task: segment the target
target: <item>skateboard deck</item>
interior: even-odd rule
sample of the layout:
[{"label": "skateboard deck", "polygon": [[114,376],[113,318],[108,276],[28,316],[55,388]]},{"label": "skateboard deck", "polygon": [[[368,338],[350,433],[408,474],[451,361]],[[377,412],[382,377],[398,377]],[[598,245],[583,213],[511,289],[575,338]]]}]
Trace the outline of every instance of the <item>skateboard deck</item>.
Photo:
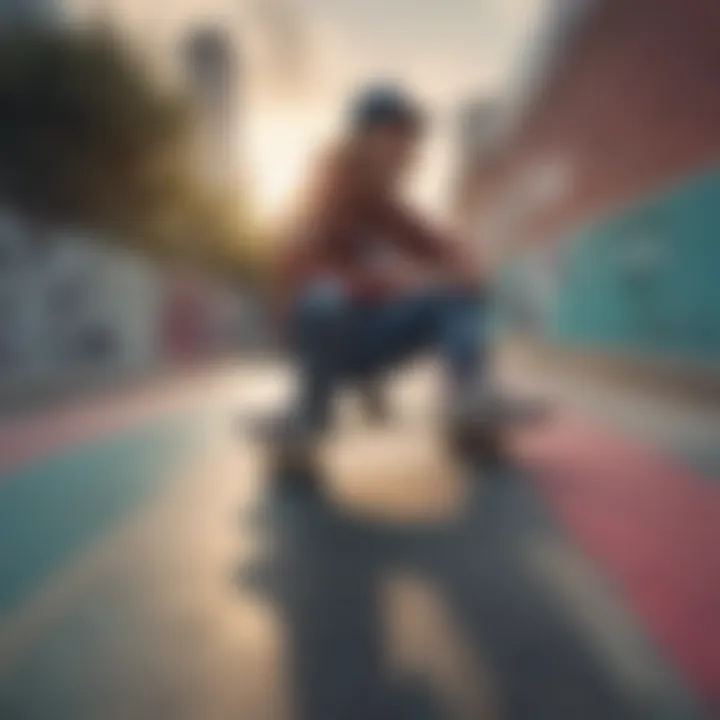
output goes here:
[{"label": "skateboard deck", "polygon": [[439,418],[430,413],[412,414],[380,427],[366,422],[340,423],[329,435],[310,447],[299,449],[266,440],[264,446],[270,472],[275,477],[296,484],[315,484],[321,477],[332,478],[333,483],[342,485],[346,480],[355,476],[380,477],[387,483],[397,482],[397,477],[412,476],[420,478],[430,473],[450,478],[468,474],[468,469],[474,470],[473,477],[511,463],[510,440],[515,429],[544,420],[548,409],[537,404],[516,413],[484,420],[463,432],[448,433]]}]

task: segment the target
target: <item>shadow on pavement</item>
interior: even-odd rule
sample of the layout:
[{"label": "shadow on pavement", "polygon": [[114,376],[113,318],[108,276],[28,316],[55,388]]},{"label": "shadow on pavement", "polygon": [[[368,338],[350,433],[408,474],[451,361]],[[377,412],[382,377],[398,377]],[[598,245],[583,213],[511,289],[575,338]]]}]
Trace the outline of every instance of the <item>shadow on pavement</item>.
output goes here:
[{"label": "shadow on pavement", "polygon": [[625,686],[596,657],[539,580],[524,566],[519,553],[529,542],[553,532],[524,484],[507,477],[486,482],[481,493],[479,483],[464,511],[453,522],[435,525],[396,526],[360,519],[325,500],[320,492],[279,491],[270,498],[265,522],[271,554],[259,564],[241,569],[237,577],[244,590],[259,592],[276,604],[288,636],[294,702],[299,720],[431,720],[458,717],[423,677],[390,676],[386,669],[384,623],[379,587],[382,579],[404,571],[420,576],[437,590],[449,606],[452,619],[479,664],[489,665],[499,710],[475,708],[468,717],[498,717],[522,720],[598,720],[659,717],[657,707],[651,708]]}]

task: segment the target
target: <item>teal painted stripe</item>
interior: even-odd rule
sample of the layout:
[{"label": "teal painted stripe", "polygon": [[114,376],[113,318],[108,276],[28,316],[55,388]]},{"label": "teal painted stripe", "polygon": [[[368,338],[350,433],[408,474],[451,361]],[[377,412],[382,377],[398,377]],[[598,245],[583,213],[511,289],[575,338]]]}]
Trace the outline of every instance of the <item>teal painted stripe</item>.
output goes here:
[{"label": "teal painted stripe", "polygon": [[41,584],[45,577],[69,560],[123,517],[137,509],[166,483],[178,465],[186,461],[198,437],[198,424],[189,418],[173,418],[74,450],[5,477],[0,485],[0,615],[16,607]]}]

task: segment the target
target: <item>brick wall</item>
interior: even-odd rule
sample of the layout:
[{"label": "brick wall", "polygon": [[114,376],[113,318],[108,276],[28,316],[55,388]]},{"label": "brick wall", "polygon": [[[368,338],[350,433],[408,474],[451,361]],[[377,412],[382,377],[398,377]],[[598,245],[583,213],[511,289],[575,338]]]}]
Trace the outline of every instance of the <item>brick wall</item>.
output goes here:
[{"label": "brick wall", "polygon": [[720,4],[715,0],[600,0],[550,79],[500,153],[488,166],[478,165],[464,190],[466,212],[494,208],[536,163],[558,160],[568,167],[571,178],[566,190],[525,226],[522,239],[551,238],[712,165],[720,163]]},{"label": "brick wall", "polygon": [[593,352],[607,352],[688,363],[688,367],[720,367],[720,289],[716,276],[720,261],[720,2],[716,0],[596,0],[595,6],[561,53],[549,79],[501,143],[474,165],[458,198],[461,218],[476,235],[498,277],[499,307],[507,327],[559,344]]}]

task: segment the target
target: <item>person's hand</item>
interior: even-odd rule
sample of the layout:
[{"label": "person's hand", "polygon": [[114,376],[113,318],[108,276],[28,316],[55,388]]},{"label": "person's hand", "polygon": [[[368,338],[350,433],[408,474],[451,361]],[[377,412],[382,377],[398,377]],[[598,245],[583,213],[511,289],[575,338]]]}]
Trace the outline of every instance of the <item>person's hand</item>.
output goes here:
[{"label": "person's hand", "polygon": [[431,281],[428,272],[423,268],[412,262],[403,259],[398,261],[391,271],[390,282],[394,290],[398,294],[408,294],[425,286]]},{"label": "person's hand", "polygon": [[483,266],[479,258],[476,253],[472,252],[466,247],[458,247],[451,258],[446,271],[446,276],[447,282],[453,286],[466,290],[474,291],[479,289],[485,284],[485,274]]},{"label": "person's hand", "polygon": [[427,271],[416,263],[403,257],[393,257],[384,258],[367,271],[378,289],[379,294],[387,298],[411,293],[428,284],[429,279]]}]

